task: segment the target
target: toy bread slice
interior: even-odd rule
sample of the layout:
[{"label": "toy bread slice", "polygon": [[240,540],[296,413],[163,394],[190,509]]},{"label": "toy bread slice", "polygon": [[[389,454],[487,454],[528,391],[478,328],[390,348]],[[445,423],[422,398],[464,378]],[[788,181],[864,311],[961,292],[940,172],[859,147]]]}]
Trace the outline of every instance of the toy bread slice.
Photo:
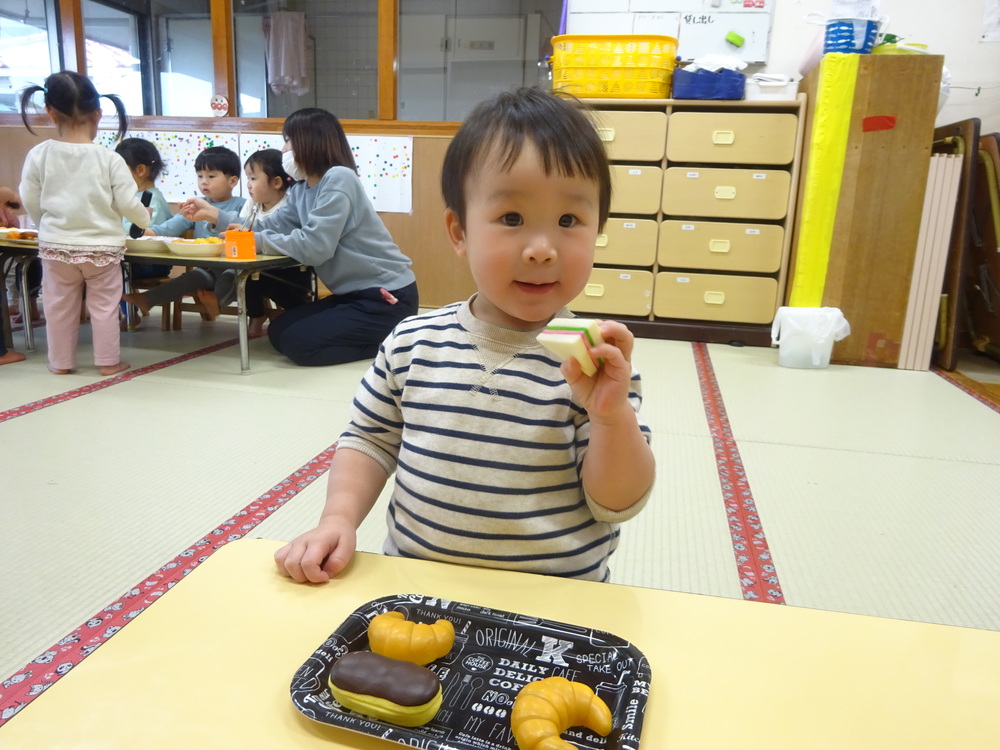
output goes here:
[{"label": "toy bread slice", "polygon": [[548,324],[545,329],[547,331],[574,331],[583,333],[586,337],[589,345],[592,347],[604,343],[602,335],[597,321],[592,319],[574,318],[554,318]]},{"label": "toy bread slice", "polygon": [[585,319],[562,318],[552,320],[537,338],[538,342],[562,359],[574,358],[580,363],[582,372],[588,376],[595,374],[600,361],[594,358],[590,348],[604,342],[596,321]]},{"label": "toy bread slice", "polygon": [[544,347],[564,360],[574,358],[578,361],[584,374],[589,376],[596,373],[597,367],[591,354],[585,335],[579,332],[565,331],[552,331],[546,330],[537,336],[537,341]]}]

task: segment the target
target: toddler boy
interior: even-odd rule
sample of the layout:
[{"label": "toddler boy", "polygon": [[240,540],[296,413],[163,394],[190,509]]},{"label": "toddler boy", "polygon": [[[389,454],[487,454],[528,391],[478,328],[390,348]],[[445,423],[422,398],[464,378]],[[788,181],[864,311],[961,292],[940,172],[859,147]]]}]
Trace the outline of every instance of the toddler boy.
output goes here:
[{"label": "toddler boy", "polygon": [[585,375],[575,358],[562,363],[535,340],[551,318],[572,316],[566,307],[588,283],[598,234],[608,215],[611,194],[610,173],[604,147],[590,121],[571,101],[534,88],[502,94],[477,106],[453,139],[444,159],[442,179],[447,233],[457,255],[468,263],[478,290],[469,300],[405,319],[385,340],[355,397],[347,430],[341,435],[330,468],[326,505],[316,528],[300,535],[274,555],[280,571],[298,581],[324,582],[342,570],[355,551],[356,531],[393,472],[395,481],[387,515],[385,554],[601,581],[609,579],[608,560],[619,542],[618,524],[638,514],[650,495],[656,470],[647,427],[638,417],[642,385],[630,361],[634,340],[624,323],[599,321],[603,342],[591,350],[602,363],[593,375]]},{"label": "toddler boy", "polygon": [[[233,150],[221,146],[207,148],[198,155],[195,162],[198,189],[208,202],[218,209],[238,214],[246,201],[244,197],[233,196],[233,191],[239,181],[242,168],[239,157]],[[151,226],[144,234],[157,236],[178,237],[193,229],[195,238],[218,236],[226,227],[217,228],[206,221],[192,222],[179,213],[165,222]]]}]

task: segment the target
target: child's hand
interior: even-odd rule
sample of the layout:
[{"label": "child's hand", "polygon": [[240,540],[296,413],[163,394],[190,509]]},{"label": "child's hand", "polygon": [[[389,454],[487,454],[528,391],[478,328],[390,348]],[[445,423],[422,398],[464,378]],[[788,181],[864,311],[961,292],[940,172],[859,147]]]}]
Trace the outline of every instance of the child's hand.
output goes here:
[{"label": "child's hand", "polygon": [[348,563],[356,550],[356,530],[348,523],[343,523],[335,518],[322,519],[316,528],[302,534],[276,552],[274,558],[280,573],[299,582],[325,583],[340,572]]},{"label": "child's hand", "polygon": [[190,221],[208,221],[213,224],[217,221],[219,213],[217,208],[208,203],[205,199],[194,197],[185,201],[179,206],[181,214]]},{"label": "child's hand", "polygon": [[561,371],[571,387],[576,401],[587,410],[592,422],[614,419],[625,406],[633,413],[627,402],[632,375],[631,358],[635,338],[626,326],[616,321],[597,321],[605,343],[591,348],[592,354],[603,361],[596,373],[589,377],[583,374],[580,364],[575,358],[568,358],[561,366]]}]

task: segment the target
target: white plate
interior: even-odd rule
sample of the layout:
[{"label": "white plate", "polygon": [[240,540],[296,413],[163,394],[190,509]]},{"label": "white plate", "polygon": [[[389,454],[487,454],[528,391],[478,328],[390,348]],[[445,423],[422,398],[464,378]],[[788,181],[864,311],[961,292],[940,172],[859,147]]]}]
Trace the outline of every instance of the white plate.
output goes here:
[{"label": "white plate", "polygon": [[176,255],[196,257],[218,257],[223,255],[224,249],[224,242],[212,243],[196,243],[190,241],[173,241],[167,242],[168,249]]},{"label": "white plate", "polygon": [[125,243],[127,249],[134,252],[151,253],[166,253],[170,251],[166,243],[173,238],[158,236],[144,236],[137,238],[127,238]]}]

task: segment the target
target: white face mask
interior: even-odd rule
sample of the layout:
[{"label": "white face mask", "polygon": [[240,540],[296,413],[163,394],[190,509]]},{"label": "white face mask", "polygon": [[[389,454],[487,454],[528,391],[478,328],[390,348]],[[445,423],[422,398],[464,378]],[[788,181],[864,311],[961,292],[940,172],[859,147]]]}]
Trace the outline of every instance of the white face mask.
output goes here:
[{"label": "white face mask", "polygon": [[294,152],[290,151],[286,151],[282,153],[282,166],[285,172],[295,181],[306,181],[307,175],[303,173],[301,169],[295,160]]}]

